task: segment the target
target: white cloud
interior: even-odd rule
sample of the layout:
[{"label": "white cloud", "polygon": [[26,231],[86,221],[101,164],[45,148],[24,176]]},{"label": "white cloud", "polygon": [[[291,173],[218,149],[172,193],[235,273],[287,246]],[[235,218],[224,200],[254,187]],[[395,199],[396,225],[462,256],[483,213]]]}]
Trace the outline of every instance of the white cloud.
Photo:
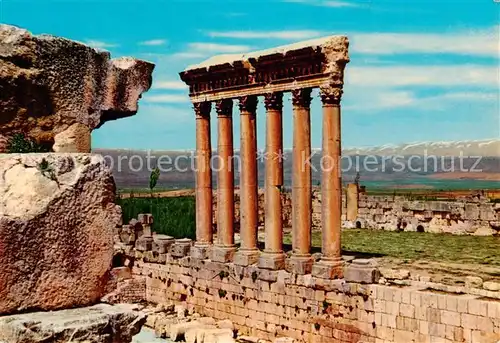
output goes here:
[{"label": "white cloud", "polygon": [[246,45],[233,45],[227,44],[207,43],[203,43],[197,42],[195,43],[188,43],[188,47],[196,52],[222,53],[240,53],[249,51],[250,47]]},{"label": "white cloud", "polygon": [[390,55],[410,53],[448,54],[499,57],[500,50],[499,39],[499,31],[497,27],[487,30],[446,33],[353,33],[348,35],[351,43],[350,47],[353,52],[364,54],[385,55]]},{"label": "white cloud", "polygon": [[174,90],[183,90],[187,89],[187,88],[186,84],[181,81],[169,80],[162,80],[158,81],[153,81],[153,89]]},{"label": "white cloud", "polygon": [[118,44],[108,43],[103,41],[95,40],[86,40],[85,43],[86,44],[94,48],[99,49],[103,49],[116,47],[120,46]]},{"label": "white cloud", "polygon": [[189,99],[188,95],[168,94],[162,94],[158,95],[150,95],[144,98],[144,101],[150,103],[184,103],[189,101]]},{"label": "white cloud", "polygon": [[213,38],[224,38],[247,39],[282,39],[286,40],[291,39],[308,39],[317,37],[323,34],[321,31],[309,30],[290,30],[288,31],[239,31],[217,32],[216,31],[208,32],[207,35]]},{"label": "white cloud", "polygon": [[472,65],[456,65],[428,66],[398,65],[394,66],[350,67],[348,65],[346,69],[346,85],[380,87],[423,86],[438,86],[442,87],[455,86],[476,86],[497,87],[500,83],[499,68],[494,66]]},{"label": "white cloud", "polygon": [[[371,33],[354,32],[346,33],[350,41],[350,51],[355,53],[369,55],[379,55],[418,54],[424,53],[431,54],[448,54],[493,57],[500,57],[499,34],[500,28],[496,26],[489,29],[439,33]],[[324,32],[316,30],[286,30],[282,31],[210,31],[206,33],[209,37],[216,38],[251,39],[268,39],[303,40],[333,34],[329,32]]]},{"label": "white cloud", "polygon": [[149,40],[140,42],[138,43],[139,45],[150,46],[161,46],[167,44],[167,40],[163,39],[152,39],[154,40]]},{"label": "white cloud", "polygon": [[489,103],[498,102],[499,97],[497,93],[489,92],[470,91],[468,92],[455,92],[451,91],[429,96],[418,96],[414,91],[405,91],[390,89],[384,89],[364,88],[360,87],[349,91],[350,97],[345,100],[344,110],[366,111],[368,113],[371,111],[378,111],[386,109],[405,108],[415,107],[424,110],[439,110],[448,109],[452,106],[468,104]]}]

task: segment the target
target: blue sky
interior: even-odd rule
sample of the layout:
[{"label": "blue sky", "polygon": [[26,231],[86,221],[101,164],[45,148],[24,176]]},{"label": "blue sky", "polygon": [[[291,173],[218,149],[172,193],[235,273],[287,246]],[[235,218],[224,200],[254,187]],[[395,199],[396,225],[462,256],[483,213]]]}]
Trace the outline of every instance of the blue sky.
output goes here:
[{"label": "blue sky", "polygon": [[[353,1],[305,0],[204,1],[116,0],[0,0],[0,22],[24,27],[36,34],[47,33],[81,41],[110,51],[113,57],[130,56],[148,60],[156,64],[153,87],[143,98],[137,116],[107,123],[100,129],[93,132],[93,148],[192,149],[195,145],[195,121],[186,90],[177,74],[186,67],[220,53],[237,53],[273,47],[322,36],[345,34],[349,36],[351,62],[347,64],[342,123],[343,146],[352,147],[412,142],[500,138],[499,59],[500,38],[499,33],[500,4],[490,0]],[[312,147],[321,147],[321,108],[319,98],[315,97],[312,106]],[[284,147],[292,147],[292,111],[289,97],[285,97],[284,118]],[[263,107],[260,103],[258,114],[258,145],[263,148],[265,131]],[[235,147],[239,147],[239,118],[235,109],[234,123]],[[212,116],[212,142],[216,143],[216,117]]]}]

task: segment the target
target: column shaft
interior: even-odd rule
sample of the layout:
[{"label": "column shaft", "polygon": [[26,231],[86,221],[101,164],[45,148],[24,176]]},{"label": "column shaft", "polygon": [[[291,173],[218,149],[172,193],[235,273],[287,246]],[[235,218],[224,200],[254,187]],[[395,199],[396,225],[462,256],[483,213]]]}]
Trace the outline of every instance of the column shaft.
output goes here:
[{"label": "column shaft", "polygon": [[311,167],[310,163],[311,151],[310,116],[311,89],[299,89],[292,92],[293,100],[293,166],[292,189],[292,243],[293,253],[289,264],[292,272],[299,274],[307,274],[311,272],[313,262],[310,254],[311,240],[312,202]]},{"label": "column shaft", "polygon": [[240,181],[240,230],[241,242],[240,249],[235,257],[234,263],[241,265],[249,265],[255,263],[258,257],[257,240],[258,218],[258,180],[257,157],[256,118],[257,96],[247,96],[240,98],[240,156],[241,160]]},{"label": "column shaft", "polygon": [[310,117],[310,99],[311,90],[307,89],[294,91],[293,128],[293,158],[292,219],[293,241],[293,253],[299,255],[310,255],[311,235],[312,206],[311,191],[311,167],[309,163],[311,154]]},{"label": "column shaft", "polygon": [[201,246],[213,243],[212,210],[212,181],[211,158],[210,117],[211,103],[206,102],[204,103],[198,103],[194,104],[196,115],[196,244]]},{"label": "column shaft", "polygon": [[232,108],[232,100],[221,100],[216,103],[218,118],[218,162],[220,163],[218,167],[217,194],[217,246],[232,247],[234,244],[234,234],[233,230],[234,218],[234,174],[233,155],[234,151],[233,146]]},{"label": "column shaft", "polygon": [[259,261],[259,266],[263,268],[276,270],[284,268],[285,256],[283,252],[283,230],[282,209],[281,194],[283,187],[283,148],[282,107],[283,93],[266,94],[265,100],[266,108],[266,157],[265,161],[266,165],[265,170],[265,250]]},{"label": "column shaft", "polygon": [[233,103],[231,99],[224,99],[216,102],[216,108],[218,116],[218,151],[217,194],[217,238],[216,243],[212,251],[212,260],[218,262],[229,262],[233,259],[235,250],[234,241],[234,187],[233,140],[232,111]]},{"label": "column shaft", "polygon": [[340,114],[340,106],[329,104],[323,104],[323,146],[322,144],[323,155],[322,190],[322,250],[324,258],[340,258],[341,252],[341,221],[342,191],[340,170],[341,156]]},{"label": "column shaft", "polygon": [[343,271],[341,253],[341,225],[342,203],[341,162],[341,123],[340,102],[342,90],[328,87],[321,90],[321,95],[323,106],[322,175],[322,259],[314,265],[312,272],[314,276],[330,279],[339,278],[343,278]]}]

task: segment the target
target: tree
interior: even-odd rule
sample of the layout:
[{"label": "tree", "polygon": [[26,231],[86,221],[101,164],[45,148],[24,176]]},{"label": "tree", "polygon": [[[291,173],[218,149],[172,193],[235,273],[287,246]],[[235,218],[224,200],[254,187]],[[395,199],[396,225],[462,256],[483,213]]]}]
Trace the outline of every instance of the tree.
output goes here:
[{"label": "tree", "polygon": [[149,186],[152,193],[153,190],[156,186],[160,175],[160,171],[158,167],[157,167],[151,172],[150,177]]}]

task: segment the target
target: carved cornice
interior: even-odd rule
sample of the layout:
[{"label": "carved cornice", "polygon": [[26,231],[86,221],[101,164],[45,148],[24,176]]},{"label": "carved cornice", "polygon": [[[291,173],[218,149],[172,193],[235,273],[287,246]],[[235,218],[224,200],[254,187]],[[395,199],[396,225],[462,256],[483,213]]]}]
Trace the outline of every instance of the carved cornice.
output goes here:
[{"label": "carved cornice", "polygon": [[331,87],[320,87],[320,95],[323,105],[340,105],[341,99],[343,94],[343,90],[341,88]]},{"label": "carved cornice", "polygon": [[265,94],[265,106],[267,110],[282,110],[283,106],[283,93],[281,92],[273,92],[275,93],[271,93]]},{"label": "carved cornice", "polygon": [[311,96],[312,89],[308,88],[304,88],[306,89],[298,89],[292,90],[292,100],[293,106],[307,108],[309,108],[312,99]]},{"label": "carved cornice", "polygon": [[200,102],[198,103],[194,103],[193,106],[195,113],[197,117],[201,117],[205,118],[206,117],[210,117],[211,110],[212,106],[211,107],[211,102]]},{"label": "carved cornice", "polygon": [[215,106],[216,110],[218,116],[223,117],[227,117],[232,116],[233,103],[233,99],[223,99],[215,102]]},{"label": "carved cornice", "polygon": [[286,49],[282,47],[243,55],[219,56],[193,66],[180,73],[181,78],[190,88],[190,97],[193,102],[216,101],[221,99],[255,95],[260,96],[267,93],[284,92],[290,92],[295,89],[308,88],[316,88],[326,84],[342,88],[345,66],[349,62],[348,49],[349,42],[346,36],[332,36],[310,42],[298,43],[291,45]]},{"label": "carved cornice", "polygon": [[257,108],[258,100],[257,96],[244,96],[239,98],[239,104],[240,112],[244,112],[255,113]]}]

